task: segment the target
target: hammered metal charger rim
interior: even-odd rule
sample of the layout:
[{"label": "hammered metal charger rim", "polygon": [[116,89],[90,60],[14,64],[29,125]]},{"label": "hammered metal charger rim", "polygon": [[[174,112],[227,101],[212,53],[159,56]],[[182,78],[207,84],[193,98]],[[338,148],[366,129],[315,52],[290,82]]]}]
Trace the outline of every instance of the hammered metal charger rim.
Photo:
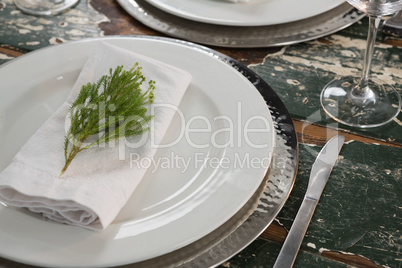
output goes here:
[{"label": "hammered metal charger rim", "polygon": [[133,17],[145,25],[155,30],[175,38],[183,39],[201,44],[222,47],[270,47],[288,45],[307,41],[319,38],[330,34],[345,28],[362,19],[365,15],[355,9],[347,3],[345,3],[329,11],[313,17],[293,22],[275,25],[242,27],[218,25],[198,22],[178,17],[165,12],[151,5],[144,0],[117,0],[120,5],[124,9]]},{"label": "hammered metal charger rim", "polygon": [[[170,38],[143,36],[122,36],[122,38],[140,38],[161,40],[187,46],[196,49],[229,65],[238,71],[253,84],[263,97],[267,104],[273,119],[276,138],[276,143],[270,169],[258,189],[247,203],[228,221],[206,236],[184,247],[161,256],[140,262],[125,265],[120,267],[132,268],[147,267],[215,267],[232,257],[251,243],[270,225],[285,203],[290,193],[295,181],[298,162],[298,148],[296,132],[291,118],[285,106],[273,89],[255,73],[235,60],[223,54],[209,48],[189,42]],[[13,267],[35,267],[33,266],[7,261]],[[102,37],[106,39],[116,37]]]},{"label": "hammered metal charger rim", "polygon": [[184,247],[169,253],[144,261],[122,266],[126,268],[179,267],[215,267],[232,257],[250,244],[271,224],[287,200],[295,181],[299,158],[297,137],[291,117],[284,104],[272,88],[253,71],[235,60],[219,52],[204,46],[185,41],[162,37],[136,36],[136,38],[153,38],[188,46],[204,52],[210,56],[218,59],[234,68],[250,81],[261,94],[266,102],[273,120],[276,137],[276,142],[271,166],[260,186],[249,201],[229,220],[221,226],[206,236]]}]

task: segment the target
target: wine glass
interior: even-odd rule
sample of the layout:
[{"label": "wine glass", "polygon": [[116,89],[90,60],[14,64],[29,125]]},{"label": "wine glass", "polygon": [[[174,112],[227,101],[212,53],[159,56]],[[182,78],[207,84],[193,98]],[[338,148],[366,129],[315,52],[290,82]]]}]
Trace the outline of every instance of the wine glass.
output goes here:
[{"label": "wine glass", "polygon": [[14,0],[15,6],[25,13],[33,15],[40,15],[44,16],[55,15],[60,13],[72,7],[80,1],[78,0]]},{"label": "wine glass", "polygon": [[392,86],[376,79],[369,79],[370,67],[375,43],[376,35],[382,19],[386,16],[392,15],[402,9],[402,0],[347,0],[349,3],[369,16],[369,28],[367,40],[367,47],[365,53],[362,74],[360,78],[352,77],[345,77],[337,78],[326,85],[321,93],[320,99],[322,107],[328,115],[339,122],[350,126],[364,128],[375,127],[383,125],[393,120],[398,114],[401,108],[401,99],[396,89]]}]

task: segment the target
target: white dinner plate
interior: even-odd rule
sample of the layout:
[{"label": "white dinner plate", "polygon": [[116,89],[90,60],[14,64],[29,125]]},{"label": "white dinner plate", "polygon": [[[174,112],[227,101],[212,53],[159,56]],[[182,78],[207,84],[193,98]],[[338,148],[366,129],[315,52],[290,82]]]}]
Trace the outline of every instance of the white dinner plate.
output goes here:
[{"label": "white dinner plate", "polygon": [[[154,159],[156,164],[150,163],[149,171],[129,201],[112,224],[104,232],[97,232],[44,220],[41,216],[30,213],[23,209],[15,209],[0,204],[0,256],[20,262],[41,266],[90,267],[122,265],[147,260],[176,250],[201,238],[217,228],[234,215],[250,198],[263,180],[271,160],[275,137],[272,120],[267,105],[255,87],[238,71],[206,51],[177,40],[143,37],[112,37],[91,39],[53,46],[30,53],[0,67],[0,105],[0,171],[4,168],[23,144],[58,107],[67,96],[89,54],[99,42],[107,42],[156,59],[189,71],[194,77],[179,107],[179,112],[169,128],[164,141],[165,148],[159,148]],[[132,164],[139,164],[135,157]]]},{"label": "white dinner plate", "polygon": [[207,23],[231,26],[264,26],[291,22],[308,18],[328,11],[345,2],[344,0],[307,0],[303,1],[297,0],[250,0],[246,3],[235,3],[224,0],[145,0],[149,3],[168,13],[184,18],[200,22]]}]

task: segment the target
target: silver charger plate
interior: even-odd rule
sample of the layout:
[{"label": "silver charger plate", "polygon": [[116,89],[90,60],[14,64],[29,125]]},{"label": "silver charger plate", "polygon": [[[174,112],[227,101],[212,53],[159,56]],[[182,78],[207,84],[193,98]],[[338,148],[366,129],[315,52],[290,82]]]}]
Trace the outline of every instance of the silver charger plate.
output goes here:
[{"label": "silver charger plate", "polygon": [[258,189],[246,204],[229,220],[221,226],[206,236],[182,248],[167,254],[141,262],[123,266],[120,268],[147,268],[170,267],[216,267],[237,254],[251,243],[271,224],[286,202],[295,182],[299,158],[297,137],[291,117],[283,102],[271,87],[253,71],[231,58],[212,49],[185,41],[176,40],[176,42],[205,51],[211,56],[221,60],[236,69],[248,79],[262,95],[268,106],[273,120],[276,134],[276,141],[271,166],[267,174]]},{"label": "silver charger plate", "polygon": [[[285,106],[273,89],[255,73],[235,60],[223,54],[200,45],[184,41],[157,37],[140,37],[135,38],[143,38],[160,39],[203,51],[210,56],[220,60],[234,68],[250,81],[264,98],[272,116],[276,137],[274,152],[270,169],[258,189],[244,206],[230,219],[211,233],[192,243],[179,249],[163,255],[140,262],[121,266],[126,268],[159,267],[214,267],[229,259],[253,242],[273,221],[287,200],[294,184],[298,163],[298,148],[296,132],[291,118]],[[6,268],[33,267],[0,258],[0,266]]]},{"label": "silver charger plate", "polygon": [[145,25],[155,30],[170,36],[206,45],[225,47],[270,47],[287,45],[311,40],[325,36],[345,28],[362,19],[365,15],[355,9],[347,3],[345,3],[329,11],[313,17],[298,21],[275,25],[246,27],[240,27],[217,25],[193,21],[175,16],[165,12],[151,5],[144,0],[116,0],[130,15]]}]

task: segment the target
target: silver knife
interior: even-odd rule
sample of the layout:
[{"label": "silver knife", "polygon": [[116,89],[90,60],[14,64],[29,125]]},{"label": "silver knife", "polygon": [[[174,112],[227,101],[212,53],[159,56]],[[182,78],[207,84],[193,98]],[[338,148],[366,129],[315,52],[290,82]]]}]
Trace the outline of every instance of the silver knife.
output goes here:
[{"label": "silver knife", "polygon": [[286,238],[283,246],[274,265],[274,268],[281,268],[292,267],[313,214],[323,190],[328,180],[328,178],[337,159],[345,139],[344,136],[338,135],[329,140],[326,145],[322,148],[313,165],[311,170],[308,187],[302,203],[297,214],[290,230]]}]

